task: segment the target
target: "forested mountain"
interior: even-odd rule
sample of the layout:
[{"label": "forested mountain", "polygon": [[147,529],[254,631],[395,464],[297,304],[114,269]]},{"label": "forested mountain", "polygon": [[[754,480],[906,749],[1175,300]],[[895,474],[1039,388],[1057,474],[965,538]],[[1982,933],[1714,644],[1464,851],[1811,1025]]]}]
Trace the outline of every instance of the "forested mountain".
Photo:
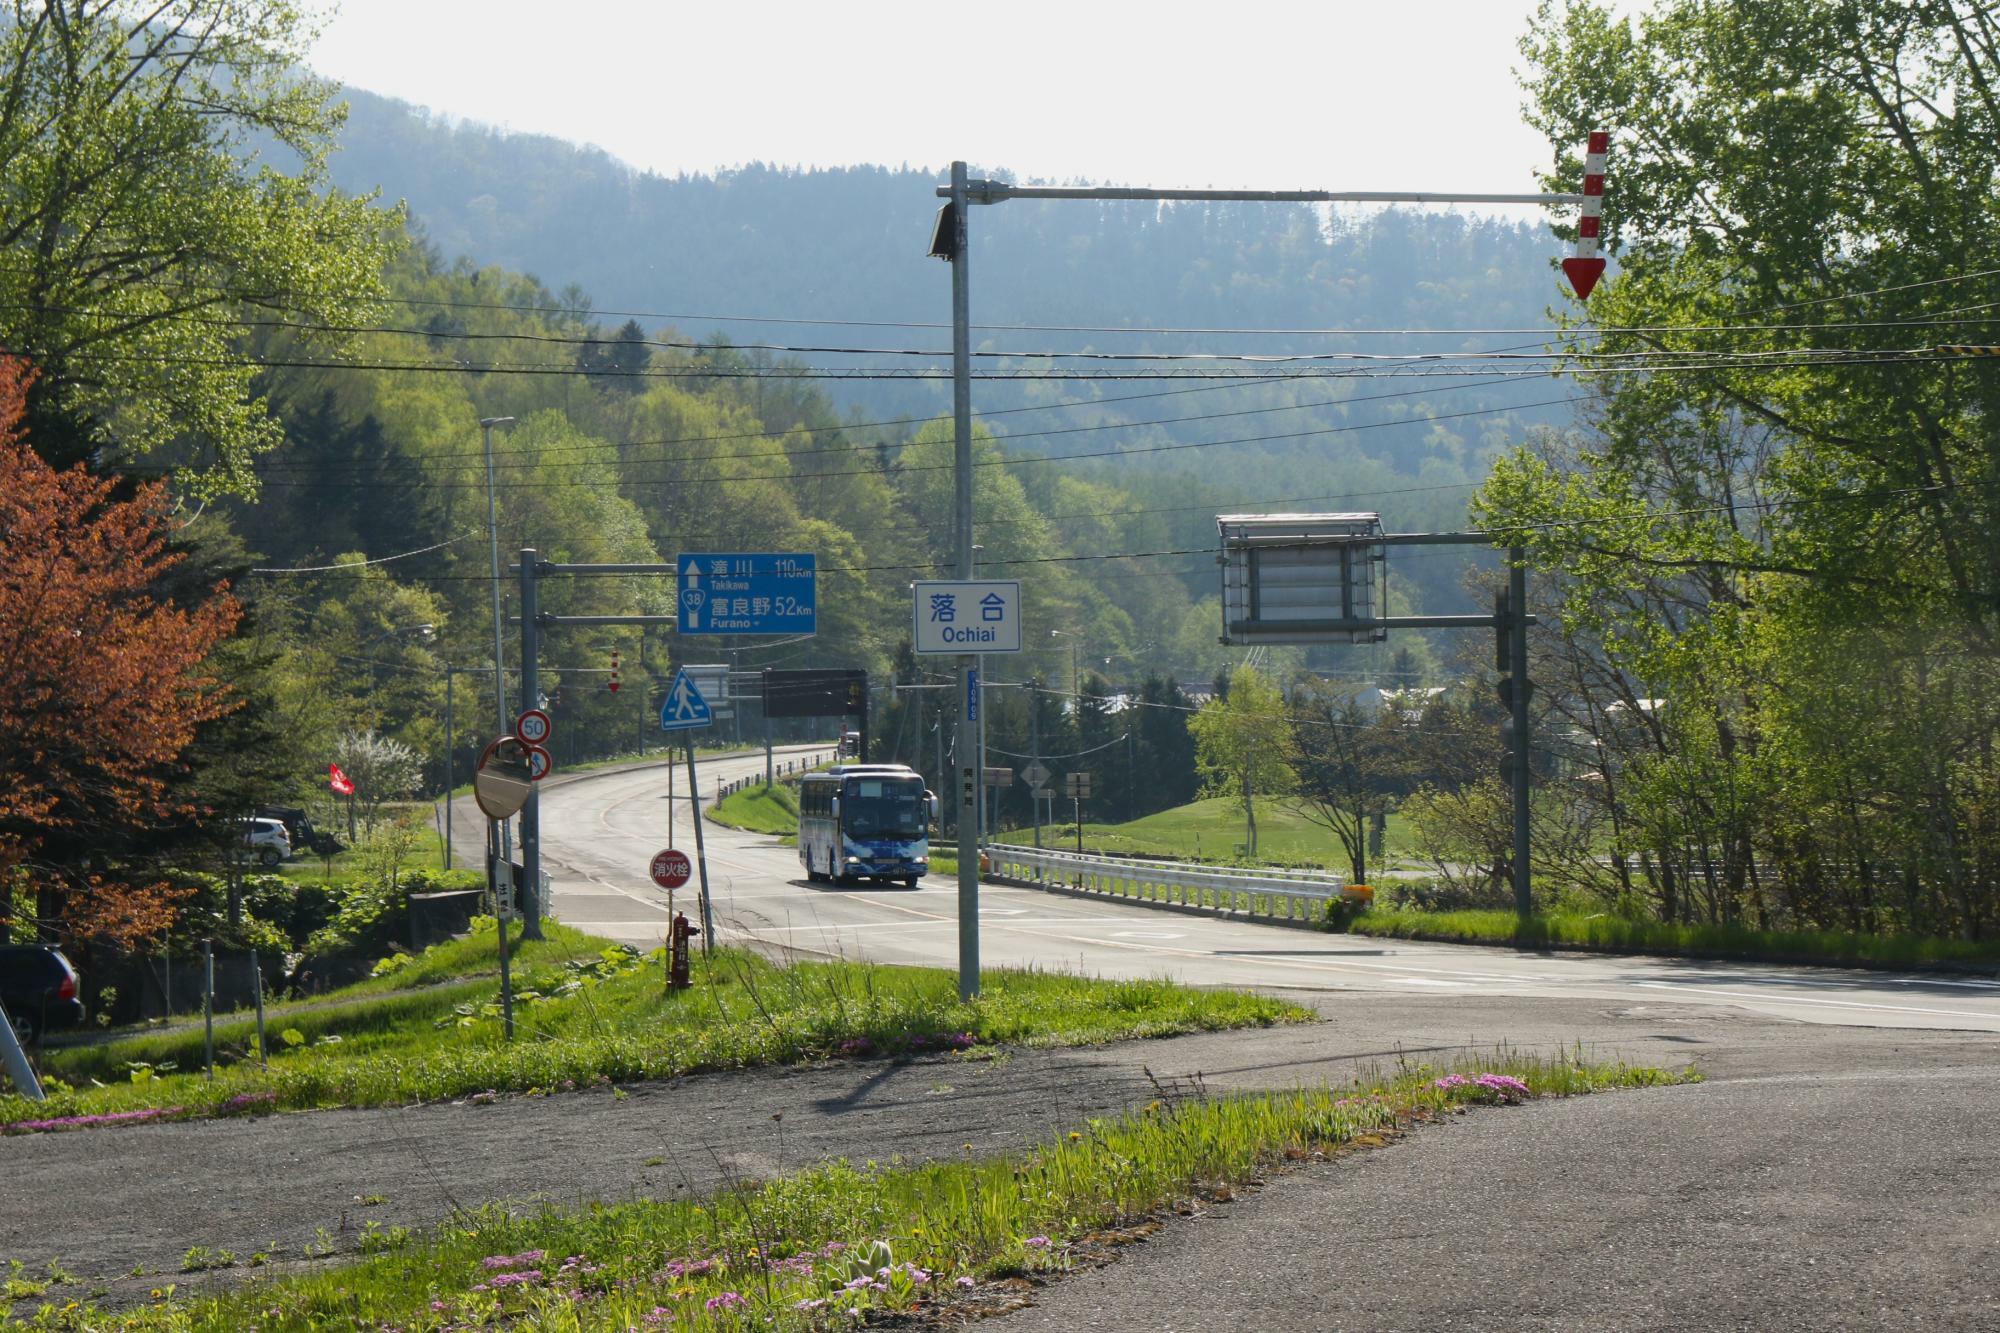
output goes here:
[{"label": "forested mountain", "polygon": [[[1340,361],[1272,367],[1275,383],[1041,378],[1053,371],[1085,375],[1201,370],[1201,363],[1068,360],[1000,353],[1428,354],[1541,347],[1558,291],[1549,261],[1561,250],[1542,226],[1404,209],[1332,215],[1305,206],[1015,202],[975,211],[972,273],[979,372],[1024,377],[979,382],[974,399],[985,429],[1015,452],[1075,460],[1013,469],[1026,500],[1050,520],[1048,540],[1074,551],[1184,550],[1213,544],[1213,513],[1227,508],[1374,508],[1399,528],[1455,528],[1491,454],[1520,442],[1533,424],[1567,421],[1569,386],[1544,378],[1417,378],[1424,366]],[[404,104],[348,89],[352,113],[332,169],[343,188],[405,200],[437,266],[459,259],[533,276],[574,334],[636,317],[627,334],[665,342],[730,341],[757,367],[791,359],[825,373],[942,374],[943,358],[889,354],[948,348],[948,270],[926,256],[940,172],[900,166],[800,171],[757,165],[713,176],[666,178],[637,172],[592,147],[443,121]],[[912,378],[828,379],[811,395],[795,379],[759,378],[745,382],[745,409],[781,426],[805,401],[856,439],[899,447],[919,420],[948,411],[949,383]],[[1436,607],[1458,596],[1462,559],[1411,561],[1397,576],[1408,603]],[[1185,672],[1215,669],[1214,632],[1181,634],[1182,650],[1151,657]],[[1213,573],[1199,556],[1154,563],[1179,575],[1199,601]],[[465,312],[412,306],[411,318],[450,336]],[[947,517],[940,507],[900,518],[935,526]],[[1126,598],[1126,614],[1147,619],[1154,608]],[[1223,362],[1220,373],[1255,371],[1255,363]],[[838,520],[853,518],[809,500],[813,512]],[[981,531],[989,562],[1004,542]],[[1380,330],[1467,330],[1442,336]]]}]

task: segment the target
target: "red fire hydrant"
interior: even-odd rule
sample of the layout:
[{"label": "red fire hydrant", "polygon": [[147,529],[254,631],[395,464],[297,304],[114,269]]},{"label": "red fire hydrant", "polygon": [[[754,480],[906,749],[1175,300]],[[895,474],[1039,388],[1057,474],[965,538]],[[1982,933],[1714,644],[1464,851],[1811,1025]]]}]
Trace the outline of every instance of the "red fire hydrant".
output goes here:
[{"label": "red fire hydrant", "polygon": [[676,913],[670,928],[670,962],[669,989],[682,989],[691,986],[690,967],[690,937],[699,931],[689,923],[684,913]]}]

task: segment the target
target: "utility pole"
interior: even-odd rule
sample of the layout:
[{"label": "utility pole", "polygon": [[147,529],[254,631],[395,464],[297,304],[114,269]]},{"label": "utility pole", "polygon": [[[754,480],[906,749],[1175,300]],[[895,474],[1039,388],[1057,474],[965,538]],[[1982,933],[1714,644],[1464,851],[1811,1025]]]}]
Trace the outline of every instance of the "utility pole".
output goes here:
[{"label": "utility pole", "polygon": [[[522,635],[521,710],[539,708],[538,661],[539,599],[537,553],[533,548],[522,548],[519,557]],[[542,940],[540,889],[541,882],[538,790],[532,786],[520,815],[524,883],[519,894],[523,924],[522,940]]]},{"label": "utility pole", "polygon": [[[1029,706],[1030,712],[1032,765],[1040,765],[1039,714],[1040,692],[1031,681],[1029,688]],[[1029,795],[1033,812],[1034,845],[1038,850],[1042,845],[1041,799],[1038,785],[1031,783]]]},{"label": "utility pole", "polygon": [[[970,582],[973,576],[973,489],[969,307],[969,197],[967,164],[962,160],[951,163],[950,204],[953,369],[955,564],[958,579]],[[967,710],[976,709],[978,676],[975,656],[961,653],[957,659],[955,760],[959,769],[958,892],[959,992],[967,1000],[979,994],[979,823],[980,757]]]},{"label": "utility pole", "polygon": [[1526,603],[1526,562],[1524,549],[1517,546],[1510,550],[1509,591],[1509,662],[1513,681],[1510,700],[1512,732],[1517,748],[1511,779],[1513,803],[1513,877],[1518,916],[1526,919],[1532,911],[1530,853],[1530,809],[1531,747],[1529,733],[1529,703],[1532,690],[1528,675],[1528,613]]},{"label": "utility pole", "polygon": [[[510,735],[511,729],[506,706],[504,685],[503,616],[497,533],[497,514],[492,446],[492,434],[494,426],[513,423],[513,417],[492,417],[481,419],[487,489],[493,637],[495,694],[497,725],[496,737]],[[489,889],[495,900],[501,951],[505,955],[507,926],[504,912],[499,911],[499,881],[511,875],[511,838],[508,820],[489,821]]]},{"label": "utility pole", "polygon": [[445,668],[447,679],[446,722],[447,737],[446,772],[446,788],[444,801],[445,843],[443,853],[443,869],[452,870],[452,812],[455,770],[454,765],[455,757],[453,749],[455,739],[454,718],[454,695],[455,673],[448,662]]}]

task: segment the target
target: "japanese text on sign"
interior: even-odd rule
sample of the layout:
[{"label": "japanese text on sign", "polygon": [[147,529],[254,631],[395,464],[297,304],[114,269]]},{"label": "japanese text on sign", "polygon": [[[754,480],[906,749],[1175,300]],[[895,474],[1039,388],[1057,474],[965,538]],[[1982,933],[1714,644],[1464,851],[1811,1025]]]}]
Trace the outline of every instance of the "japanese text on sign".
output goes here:
[{"label": "japanese text on sign", "polygon": [[914,586],[914,643],[917,654],[1021,652],[1020,584],[1016,582],[961,582],[919,581]]}]

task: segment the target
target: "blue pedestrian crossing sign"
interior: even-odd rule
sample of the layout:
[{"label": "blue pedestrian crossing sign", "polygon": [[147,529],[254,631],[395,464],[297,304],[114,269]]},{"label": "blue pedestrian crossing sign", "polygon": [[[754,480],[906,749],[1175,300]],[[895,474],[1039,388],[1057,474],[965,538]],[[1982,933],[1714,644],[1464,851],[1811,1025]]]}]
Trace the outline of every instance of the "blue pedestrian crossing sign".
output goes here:
[{"label": "blue pedestrian crossing sign", "polygon": [[713,717],[710,706],[688,675],[686,668],[678,670],[670,686],[661,710],[661,728],[667,731],[701,728],[712,725]]}]

